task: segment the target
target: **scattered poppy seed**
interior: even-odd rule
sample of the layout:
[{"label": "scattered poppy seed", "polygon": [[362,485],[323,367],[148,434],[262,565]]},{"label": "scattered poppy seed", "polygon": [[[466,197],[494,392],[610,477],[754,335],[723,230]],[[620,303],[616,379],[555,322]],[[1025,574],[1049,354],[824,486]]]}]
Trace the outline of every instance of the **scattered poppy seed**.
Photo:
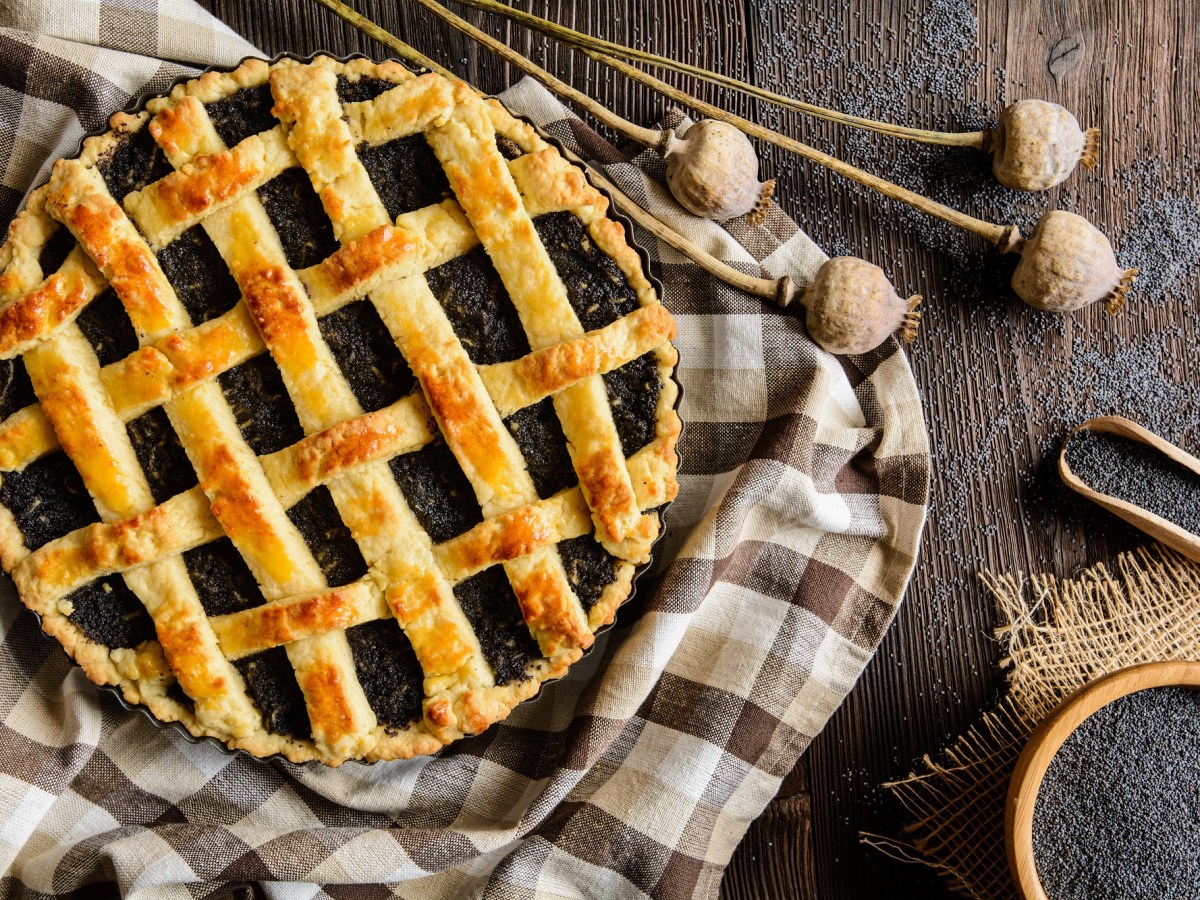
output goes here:
[{"label": "scattered poppy seed", "polygon": [[[1135,259],[1146,277],[1138,282],[1138,291],[1143,301],[1158,304],[1192,282],[1200,271],[1200,206],[1190,197],[1168,193],[1142,202],[1132,224],[1121,237],[1121,258]],[[1152,192],[1157,188],[1152,181],[1162,173],[1149,166],[1137,166],[1127,178],[1148,180],[1145,191]]]}]

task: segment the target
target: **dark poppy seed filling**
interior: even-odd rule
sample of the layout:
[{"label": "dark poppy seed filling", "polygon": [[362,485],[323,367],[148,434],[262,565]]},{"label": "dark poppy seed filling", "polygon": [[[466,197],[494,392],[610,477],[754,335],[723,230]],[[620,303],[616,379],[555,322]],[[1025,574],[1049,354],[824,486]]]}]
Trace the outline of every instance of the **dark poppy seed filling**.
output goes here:
[{"label": "dark poppy seed filling", "polygon": [[229,147],[233,147],[249,136],[273,129],[280,123],[271,113],[274,101],[269,82],[257,87],[242,89],[225,98],[206,104],[206,111],[222,141]]},{"label": "dark poppy seed filling", "polygon": [[471,486],[456,459],[445,442],[439,438],[417,451],[400,455],[390,460],[389,464],[411,511],[434,543],[441,543],[462,533],[482,521],[482,512]]},{"label": "dark poppy seed filling", "polygon": [[59,269],[76,244],[75,238],[66,227],[60,226],[54,232],[40,252],[38,262],[44,277],[48,277]]},{"label": "dark poppy seed filling", "polygon": [[390,218],[394,220],[399,215],[439,203],[451,194],[449,183],[442,167],[422,134],[415,134],[374,146],[363,144],[357,148],[357,153]]},{"label": "dark poppy seed filling", "polygon": [[472,362],[478,366],[510,361],[521,358],[530,352],[528,341],[512,301],[485,251],[480,247],[424,273],[430,290],[440,302],[455,332]]},{"label": "dark poppy seed filling", "polygon": [[120,574],[113,574],[89,583],[67,595],[65,600],[73,605],[73,610],[68,617],[89,639],[112,648],[131,648],[156,637],[153,623],[137,596],[129,589]]},{"label": "dark poppy seed filling", "polygon": [[229,538],[224,537],[184,552],[183,557],[187,571],[207,616],[218,616],[260,606],[267,602],[246,563]]},{"label": "dark poppy seed filling", "polygon": [[526,466],[534,482],[540,499],[545,499],[574,484],[577,480],[567,448],[566,439],[550,397],[521,410],[503,421],[513,436],[525,459]]},{"label": "dark poppy seed filling", "polygon": [[381,94],[397,86],[395,82],[368,76],[361,76],[354,80],[344,75],[338,75],[336,79],[336,89],[339,101],[344,104],[373,100]]},{"label": "dark poppy seed filling", "polygon": [[394,729],[403,728],[421,718],[424,695],[424,674],[407,637],[395,619],[389,618],[358,625],[345,630],[353,657],[356,672],[372,710],[381,723]]},{"label": "dark poppy seed filling", "polygon": [[148,128],[143,127],[120,138],[113,149],[109,150],[97,161],[96,168],[100,173],[113,199],[120,203],[126,195],[160,179],[171,173],[173,169],[162,150],[154,140]]},{"label": "dark poppy seed filling", "polygon": [[311,491],[286,513],[299,530],[330,586],[337,587],[357,580],[366,574],[368,567],[349,529],[341,519],[328,488],[320,486]]},{"label": "dark poppy seed filling", "polygon": [[538,645],[531,636],[503,567],[496,565],[459,583],[454,589],[454,593],[479,640],[485,658],[494,670],[497,684],[501,685],[526,678],[526,669],[531,662],[543,658]]},{"label": "dark poppy seed filling", "polygon": [[155,503],[160,504],[198,484],[198,478],[165,412],[159,406],[127,424],[127,432],[136,455],[149,483]]},{"label": "dark poppy seed filling", "polygon": [[534,220],[535,230],[545,246],[559,276],[567,290],[568,298],[586,332],[614,323],[638,308],[637,295],[615,263],[591,240],[582,221],[569,211],[541,215]]},{"label": "dark poppy seed filling", "polygon": [[616,429],[620,438],[624,455],[630,456],[651,442],[655,436],[657,405],[662,386],[656,355],[652,351],[603,376]]},{"label": "dark poppy seed filling", "polygon": [[99,362],[102,367],[121,360],[137,350],[139,344],[137,334],[119,298],[111,288],[107,288],[84,308],[76,319],[76,323],[95,351]]},{"label": "dark poppy seed filling", "polygon": [[193,324],[200,324],[226,312],[240,300],[240,290],[222,257],[202,226],[196,225],[186,231],[157,254],[158,262],[184,305]]},{"label": "dark poppy seed filling", "polygon": [[264,353],[218,375],[217,380],[231,408],[243,436],[257,456],[273,453],[302,439],[304,435],[294,406],[283,384],[281,375],[269,353]]},{"label": "dark poppy seed filling", "polygon": [[321,333],[356,397],[366,412],[371,412],[393,403],[413,390],[416,384],[414,376],[372,303],[361,299],[317,320]]},{"label": "dark poppy seed filling", "polygon": [[74,465],[64,452],[56,451],[29,464],[20,471],[3,472],[0,476],[0,500],[11,511],[18,527],[23,534],[26,548],[32,551],[57,538],[86,525],[99,521],[98,513]]},{"label": "dark poppy seed filling", "polygon": [[301,167],[286,170],[260,187],[257,193],[283,247],[288,265],[295,270],[307,268],[322,261],[335,251],[338,246],[328,214],[324,210],[307,174]]},{"label": "dark poppy seed filling", "polygon": [[589,610],[599,601],[604,589],[616,579],[618,559],[609,554],[590,534],[559,542],[558,549],[568,581],[585,610]]},{"label": "dark poppy seed filling", "polygon": [[311,725],[303,695],[284,647],[278,647],[238,660],[234,663],[245,680],[248,692],[262,714],[264,725],[269,732],[304,739],[311,737]]},{"label": "dark poppy seed filling", "polygon": [[0,360],[0,420],[4,419],[21,409],[38,401],[22,358],[17,357],[12,359]]},{"label": "dark poppy seed filling", "polygon": [[509,161],[517,159],[525,153],[518,144],[505,136],[497,134],[496,139],[496,144],[497,148],[503,157]]}]

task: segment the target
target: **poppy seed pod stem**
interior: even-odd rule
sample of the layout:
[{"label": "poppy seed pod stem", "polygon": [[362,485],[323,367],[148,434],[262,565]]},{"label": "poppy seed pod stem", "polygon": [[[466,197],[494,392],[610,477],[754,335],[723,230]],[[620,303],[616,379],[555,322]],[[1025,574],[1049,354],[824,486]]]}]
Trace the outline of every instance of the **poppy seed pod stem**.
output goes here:
[{"label": "poppy seed pod stem", "polygon": [[465,5],[500,16],[579,49],[680,74],[688,75],[822,120],[883,134],[891,137],[945,146],[972,147],[995,155],[994,171],[999,181],[1015,189],[1039,191],[1061,182],[1080,164],[1089,169],[1095,165],[1099,133],[1097,129],[1082,130],[1071,113],[1059,105],[1037,100],[1023,100],[1004,109],[998,129],[962,132],[921,129],[852,115],[777,93],[718,72],[589,35],[544,18],[491,0],[461,0]]}]

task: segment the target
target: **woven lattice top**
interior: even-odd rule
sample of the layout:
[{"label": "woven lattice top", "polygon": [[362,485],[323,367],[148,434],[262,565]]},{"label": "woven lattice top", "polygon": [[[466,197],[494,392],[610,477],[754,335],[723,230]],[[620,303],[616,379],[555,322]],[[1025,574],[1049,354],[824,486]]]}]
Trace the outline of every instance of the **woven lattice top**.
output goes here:
[{"label": "woven lattice top", "polygon": [[387,63],[254,61],[183,84],[136,115],[114,115],[111,132],[86,142],[79,159],[60,161],[17,219],[0,254],[0,356],[7,380],[0,434],[0,558],[27,603],[95,681],[113,683],[157,715],[258,754],[281,752],[294,759],[390,758],[428,752],[489,726],[576,660],[624,599],[661,526],[655,510],[675,494],[674,328],[602,196],[528,126],[461,84]]}]

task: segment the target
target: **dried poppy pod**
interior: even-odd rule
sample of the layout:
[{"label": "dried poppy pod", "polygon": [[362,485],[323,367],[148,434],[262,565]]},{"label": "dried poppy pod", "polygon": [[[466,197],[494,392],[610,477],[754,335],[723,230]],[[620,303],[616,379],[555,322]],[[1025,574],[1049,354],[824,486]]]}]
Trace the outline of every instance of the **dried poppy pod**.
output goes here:
[{"label": "dried poppy pod", "polygon": [[680,137],[670,130],[665,133],[661,153],[665,160],[668,186],[678,202],[695,215],[721,222],[750,213],[750,224],[757,224],[765,216],[776,181],[759,182],[759,162],[753,145],[744,133],[732,125],[712,119],[704,119],[694,124]]},{"label": "dried poppy pod", "polygon": [[904,301],[897,293],[880,267],[855,257],[834,257],[825,262],[799,299],[806,312],[805,324],[812,339],[825,350],[836,355],[860,354],[875,349],[898,329],[906,343],[915,340],[921,314],[915,311],[921,299],[919,294]]},{"label": "dried poppy pod", "polygon": [[1118,265],[1110,241],[1083,217],[1070,212],[1057,210],[1043,216],[1029,239],[1015,246],[1022,258],[1011,280],[1013,289],[1028,304],[1040,309],[1058,312],[1070,312],[1104,299],[1110,313],[1115,314],[1123,306],[1128,291],[1137,273],[1137,269],[1124,270]]},{"label": "dried poppy pod", "polygon": [[1064,181],[1079,163],[1089,169],[1096,165],[1099,136],[1099,129],[1082,130],[1076,118],[1062,106],[1040,100],[1028,99],[1012,104],[1002,111],[1000,125],[992,134],[993,170],[998,180],[1007,187],[1029,191],[1045,190]]}]

